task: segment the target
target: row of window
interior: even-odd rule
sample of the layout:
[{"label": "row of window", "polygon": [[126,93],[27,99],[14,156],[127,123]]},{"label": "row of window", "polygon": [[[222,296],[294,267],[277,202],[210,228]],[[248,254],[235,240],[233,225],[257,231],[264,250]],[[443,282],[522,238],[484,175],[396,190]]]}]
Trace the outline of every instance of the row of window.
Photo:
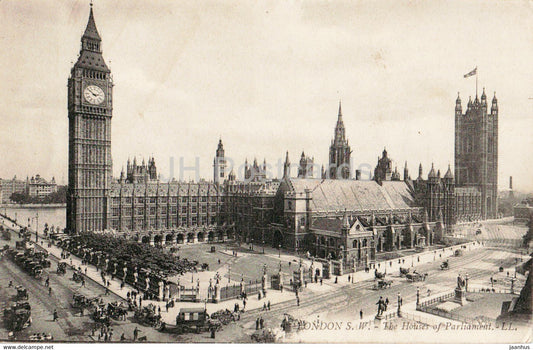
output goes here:
[{"label": "row of window", "polygon": [[[135,204],[143,204],[146,202],[153,204],[158,203],[164,204],[169,203],[177,203],[179,198],[179,203],[187,203],[189,202],[194,203],[198,202],[203,203],[208,203],[208,197],[203,195],[202,197],[135,197]],[[124,203],[132,204],[133,200],[133,197],[114,197],[112,201],[114,205],[119,205],[122,198]],[[217,203],[217,197],[209,197],[210,198],[209,202],[213,203]],[[148,201],[145,200],[145,198],[148,198]],[[156,199],[159,198],[159,200]]]},{"label": "row of window", "polygon": [[199,217],[201,218],[192,217],[189,224],[187,217],[181,217],[179,221],[175,216],[169,220],[162,218],[159,221],[153,218],[151,218],[146,221],[140,218],[133,220],[129,218],[122,220],[122,226],[119,219],[111,219],[111,227],[116,230],[122,230],[126,229],[130,230],[137,229],[141,230],[148,229],[160,229],[165,228],[167,229],[181,227],[212,225],[216,223],[216,218]]},{"label": "row of window", "polygon": [[[145,215],[145,208],[143,207],[135,208],[127,207],[122,209],[122,214],[125,216],[131,216],[133,212],[136,215]],[[190,211],[192,215],[198,214],[198,207],[194,205],[190,207],[183,206],[179,211],[182,214],[186,214]],[[213,205],[209,207],[206,205],[201,205],[199,214],[205,214],[209,211],[211,213],[218,212],[217,207]],[[168,213],[176,215],[178,212],[178,207],[172,206],[169,211],[166,207],[161,207],[159,213],[161,215],[165,215]],[[112,207],[112,216],[119,216],[121,208],[117,207]],[[157,211],[157,207],[148,207],[148,215],[156,215]]]}]

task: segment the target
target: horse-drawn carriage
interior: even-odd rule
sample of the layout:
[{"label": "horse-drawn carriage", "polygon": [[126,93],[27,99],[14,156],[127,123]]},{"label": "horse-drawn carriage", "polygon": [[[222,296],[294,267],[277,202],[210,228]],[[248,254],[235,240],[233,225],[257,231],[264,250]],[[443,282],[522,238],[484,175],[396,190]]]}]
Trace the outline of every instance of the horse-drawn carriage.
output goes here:
[{"label": "horse-drawn carriage", "polygon": [[21,303],[17,303],[11,307],[4,309],[4,324],[8,330],[13,331],[18,331],[30,326],[32,321],[31,318],[31,306],[26,302]]},{"label": "horse-drawn carriage", "polygon": [[21,286],[17,286],[16,288],[17,292],[16,299],[17,301],[28,300],[28,294],[26,288],[25,288]]},{"label": "horse-drawn carriage", "polygon": [[304,322],[301,320],[294,318],[292,315],[285,313],[281,325],[280,325],[282,329],[286,333],[290,333],[297,332],[303,329],[304,329]]},{"label": "horse-drawn carriage", "polygon": [[410,269],[409,268],[405,268],[401,267],[399,269],[400,273],[400,277],[403,277],[409,273]]},{"label": "horse-drawn carriage", "polygon": [[80,309],[91,308],[94,304],[97,298],[89,298],[81,294],[77,293],[73,295],[73,300],[71,304],[72,307],[76,309]]},{"label": "horse-drawn carriage", "polygon": [[428,275],[427,273],[422,274],[415,271],[411,272],[413,273],[408,273],[406,276],[407,280],[411,282],[414,282],[425,281],[425,280]]},{"label": "horse-drawn carriage", "polygon": [[66,274],[66,270],[67,264],[66,262],[58,262],[58,266],[56,272],[59,275],[64,275]]},{"label": "horse-drawn carriage", "polygon": [[378,272],[376,269],[375,272],[375,279],[382,279],[386,276],[386,272]]},{"label": "horse-drawn carriage", "polygon": [[440,266],[441,270],[445,270],[449,269],[449,263],[447,259],[446,261],[442,262]]},{"label": "horse-drawn carriage", "polygon": [[97,305],[91,315],[93,319],[96,323],[105,324],[103,325],[109,326],[111,322],[109,315],[107,313],[105,308]]},{"label": "horse-drawn carriage", "polygon": [[221,326],[221,321],[210,319],[205,308],[181,308],[176,318],[176,325],[168,325],[163,322],[158,330],[177,334],[193,332],[199,333],[211,330],[218,330]]},{"label": "horse-drawn carriage", "polygon": [[393,281],[391,280],[380,279],[375,281],[374,289],[383,289],[390,288],[392,285]]},{"label": "horse-drawn carriage", "polygon": [[75,271],[73,272],[73,276],[72,278],[74,282],[79,283],[84,279],[83,274],[79,271]]},{"label": "horse-drawn carriage", "polygon": [[112,302],[114,303],[109,303],[107,307],[107,312],[110,317],[117,320],[125,320],[126,316],[128,312],[128,306],[127,306],[121,302]]},{"label": "horse-drawn carriage", "polygon": [[158,315],[154,305],[150,304],[151,305],[145,306],[141,309],[135,310],[134,317],[137,322],[143,325],[154,327],[161,327],[161,315]]}]

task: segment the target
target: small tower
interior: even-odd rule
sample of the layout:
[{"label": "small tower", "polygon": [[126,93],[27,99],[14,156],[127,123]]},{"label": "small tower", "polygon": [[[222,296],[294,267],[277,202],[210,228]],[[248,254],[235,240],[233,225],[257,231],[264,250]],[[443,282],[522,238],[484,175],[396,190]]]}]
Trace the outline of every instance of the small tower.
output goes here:
[{"label": "small tower", "polygon": [[342,117],[342,111],[341,102],[339,101],[338,119],[336,125],[334,133],[334,138],[331,143],[329,153],[329,178],[334,179],[338,178],[342,179],[346,179],[350,178],[350,163],[351,149],[345,136],[345,129]]},{"label": "small tower", "polygon": [[421,162],[419,165],[419,169],[417,181],[422,181],[423,179],[423,168]]},{"label": "small tower", "polygon": [[226,178],[226,163],[224,147],[221,138],[219,141],[216,152],[213,164],[214,170],[214,182],[218,184],[223,183]]},{"label": "small tower", "polygon": [[404,181],[406,181],[410,180],[410,178],[408,170],[407,162],[406,160],[404,167]]}]

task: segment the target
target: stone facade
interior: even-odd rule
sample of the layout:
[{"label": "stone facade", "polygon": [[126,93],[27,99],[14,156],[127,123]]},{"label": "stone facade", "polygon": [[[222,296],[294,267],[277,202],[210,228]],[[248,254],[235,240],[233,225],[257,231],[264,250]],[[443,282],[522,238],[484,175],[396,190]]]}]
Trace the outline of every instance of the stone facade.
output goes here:
[{"label": "stone facade", "polygon": [[[498,214],[497,190],[498,174],[498,106],[495,94],[492,100],[490,114],[488,112],[488,104],[484,88],[480,101],[477,94],[474,101],[469,100],[466,111],[462,113],[461,99],[457,96],[455,111],[455,182],[457,188],[475,188],[480,194],[480,202],[475,211],[476,219],[483,219],[496,218]],[[464,192],[460,191],[455,195],[466,198],[458,199],[459,203],[470,201],[473,190]],[[457,210],[458,219],[472,217],[474,215],[462,211],[463,206]]]}]

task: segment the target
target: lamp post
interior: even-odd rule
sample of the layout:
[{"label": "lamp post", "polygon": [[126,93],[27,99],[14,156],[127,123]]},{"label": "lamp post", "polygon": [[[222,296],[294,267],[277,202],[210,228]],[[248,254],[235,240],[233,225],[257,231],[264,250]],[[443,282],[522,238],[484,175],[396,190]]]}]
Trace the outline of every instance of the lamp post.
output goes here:
[{"label": "lamp post", "polygon": [[262,244],[262,254],[265,254],[264,245],[265,245],[265,241],[263,239]]},{"label": "lamp post", "polygon": [[228,285],[230,282],[231,268],[231,266],[229,266],[228,269]]},{"label": "lamp post", "polygon": [[278,258],[280,258],[280,256],[281,244],[279,244],[278,247]]},{"label": "lamp post", "polygon": [[35,230],[36,234],[36,242],[38,242],[38,226],[39,228],[38,221],[39,216],[37,211],[36,216],[36,232]]},{"label": "lamp post", "polygon": [[253,245],[253,238],[250,240],[251,244],[251,250],[253,251],[254,250]]}]

